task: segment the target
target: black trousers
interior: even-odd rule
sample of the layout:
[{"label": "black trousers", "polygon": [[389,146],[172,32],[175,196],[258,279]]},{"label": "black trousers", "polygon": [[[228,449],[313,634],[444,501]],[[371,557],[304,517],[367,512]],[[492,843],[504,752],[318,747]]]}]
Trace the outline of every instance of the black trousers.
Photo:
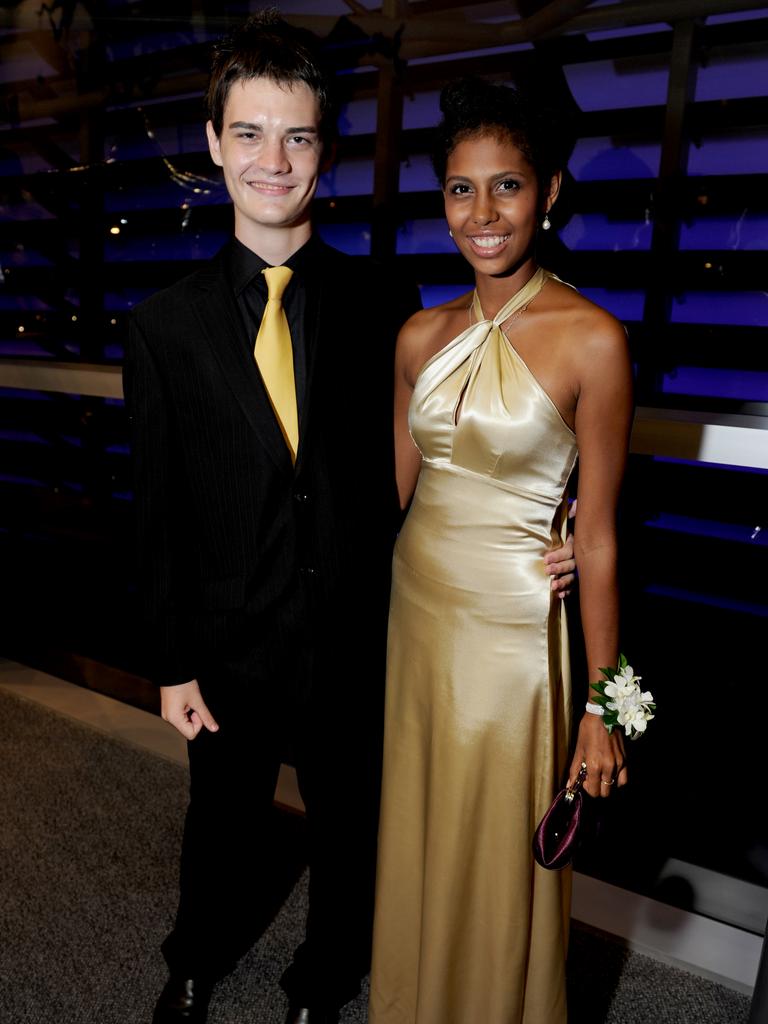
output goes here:
[{"label": "black trousers", "polygon": [[310,871],[309,910],[305,939],[281,981],[293,1004],[337,1008],[356,996],[370,965],[383,719],[383,634],[365,638],[358,635],[354,651],[346,647],[343,658],[331,642],[314,647],[309,690],[302,699],[264,701],[262,687],[241,681],[201,689],[221,729],[216,734],[203,731],[189,744],[190,796],[182,849],[179,908],[175,926],[162,948],[171,971],[182,976],[220,978],[230,971],[268,923],[274,911],[275,848],[271,829],[274,788],[286,747],[292,748],[301,794],[307,808],[308,854]]}]

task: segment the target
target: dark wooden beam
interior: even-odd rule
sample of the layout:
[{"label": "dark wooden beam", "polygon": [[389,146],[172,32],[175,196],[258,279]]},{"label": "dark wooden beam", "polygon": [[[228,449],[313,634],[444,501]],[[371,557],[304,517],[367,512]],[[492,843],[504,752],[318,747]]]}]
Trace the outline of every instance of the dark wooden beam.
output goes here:
[{"label": "dark wooden beam", "polygon": [[[397,227],[397,202],[400,174],[400,143],[402,132],[403,108],[403,67],[399,58],[399,37],[396,33],[393,41],[394,51],[390,59],[382,63],[379,70],[377,105],[377,125],[374,158],[374,181],[371,253],[379,259],[387,259],[395,255]],[[394,19],[407,19],[408,11],[407,0],[383,0],[383,14]]]},{"label": "dark wooden beam", "polygon": [[[670,284],[673,277],[673,264],[677,256],[683,211],[684,183],[689,147],[688,112],[694,97],[698,63],[694,55],[700,23],[691,19],[677,23],[675,27],[668,86],[666,112],[659,175],[654,200],[654,220],[651,247],[654,269],[646,295],[643,322],[650,326],[658,326],[668,322],[672,303]],[[651,386],[652,381],[642,381],[642,386]]]},{"label": "dark wooden beam", "polygon": [[[668,34],[663,32],[611,40],[589,41],[578,33],[628,24],[671,22],[678,7],[692,13],[713,7],[707,0],[692,0],[683,5],[645,0],[644,4],[629,3],[584,10],[563,24],[570,34],[558,38],[563,63],[627,57],[668,52]],[[206,80],[207,45],[195,44],[174,50],[139,56],[110,65],[110,81],[120,84],[122,101],[138,101],[149,95],[158,98],[203,92]],[[405,19],[373,14],[364,16],[372,31],[382,31],[390,39],[404,25],[401,54],[404,59],[437,54],[449,55],[463,49],[526,41],[530,37],[518,19],[501,26],[477,25],[460,18],[442,18],[439,46],[425,29],[428,20],[412,12]],[[60,117],[88,106],[98,108],[115,102],[114,87],[79,96],[68,78],[53,78],[46,80],[59,94],[59,98],[36,99],[33,94],[39,87],[36,82],[5,83],[0,93],[15,98],[14,117],[22,122],[48,116]],[[463,73],[502,73],[509,69],[510,59],[521,60],[525,54],[502,54],[456,62],[408,68],[407,87],[425,88]],[[703,39],[712,52],[720,52],[722,47],[762,46],[768,37],[767,19],[715,26],[704,29]],[[371,75],[344,76],[344,87],[352,87],[357,95],[376,86]],[[741,0],[737,6],[728,0],[718,0],[718,9],[750,10],[764,5],[751,0]],[[324,18],[316,27],[326,35],[339,19]],[[475,29],[484,35],[484,42],[475,37]],[[299,23],[307,19],[288,18]]]},{"label": "dark wooden beam", "polygon": [[[202,86],[208,49],[200,44],[192,44],[175,50],[144,54],[115,62],[109,68],[114,82],[138,83],[156,99],[168,98],[162,109],[174,103],[192,103],[197,101],[178,98],[182,92],[195,92],[188,87],[196,82]],[[557,38],[558,53],[562,64],[586,63],[599,60],[636,61],[655,57],[667,64],[671,50],[672,26],[665,30],[592,41],[584,35],[564,35]],[[518,51],[514,53],[491,54],[456,60],[446,53],[443,61],[408,66],[405,88],[414,90],[438,88],[457,74],[509,75],[510,65],[523,65],[533,51]],[[706,26],[701,31],[702,52],[708,57],[737,56],[752,52],[763,53],[768,42],[768,18]],[[46,78],[42,86],[35,80],[0,83],[0,97],[28,96],[29,100],[59,97],[65,99],[74,86],[67,78]],[[376,94],[377,72],[372,71],[342,76],[339,83],[344,99]],[[169,91],[166,82],[161,90],[150,84],[159,80],[161,71],[167,76],[172,70],[174,89]],[[111,119],[119,118],[124,111],[119,108],[110,111]],[[130,101],[131,91],[123,90],[123,101]],[[198,76],[193,80],[185,76],[184,71]],[[39,93],[43,87],[48,91],[44,97]]]},{"label": "dark wooden beam", "polygon": [[[671,22],[687,18],[762,9],[766,0],[626,0],[601,7],[583,10],[554,27],[554,31],[580,32],[648,24],[656,21]],[[470,33],[461,42],[466,47],[475,40],[486,39],[476,45],[494,46],[500,43],[500,33],[510,40],[520,41],[530,37],[530,26],[525,26],[526,18],[512,19],[502,25],[482,26],[460,18],[461,14],[471,16],[474,4],[465,2],[456,4],[443,0],[438,6],[428,3],[416,4],[409,13],[407,35],[422,39],[443,39],[458,22],[466,26]],[[113,29],[147,27],[184,31],[189,30],[189,19],[162,15],[138,18],[114,15],[100,19],[100,23]],[[37,20],[30,6],[29,13],[0,12],[0,27],[13,28],[16,40],[22,40],[37,30]],[[397,17],[372,11],[365,14],[352,14],[347,17],[371,35],[377,32],[389,34]],[[331,31],[338,20],[335,15],[286,15],[286,20],[304,25],[323,37]],[[222,14],[218,16],[207,14],[206,26],[214,31],[228,32],[233,22],[232,15]],[[547,17],[553,20],[557,8],[565,9],[579,0],[554,0],[548,6],[551,10]],[[456,18],[444,15],[447,10],[456,10]],[[80,28],[91,27],[90,18]]]}]

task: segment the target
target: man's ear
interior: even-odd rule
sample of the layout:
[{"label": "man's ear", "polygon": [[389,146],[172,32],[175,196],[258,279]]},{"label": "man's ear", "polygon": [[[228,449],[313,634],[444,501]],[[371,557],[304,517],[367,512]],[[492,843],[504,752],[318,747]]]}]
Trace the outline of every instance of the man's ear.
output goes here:
[{"label": "man's ear", "polygon": [[325,174],[330,170],[336,159],[337,155],[337,140],[334,138],[324,144],[320,162],[320,173]]},{"label": "man's ear", "polygon": [[212,122],[209,120],[206,125],[206,131],[210,156],[213,162],[218,166],[223,166],[223,161],[221,155],[220,140],[215,131]]}]

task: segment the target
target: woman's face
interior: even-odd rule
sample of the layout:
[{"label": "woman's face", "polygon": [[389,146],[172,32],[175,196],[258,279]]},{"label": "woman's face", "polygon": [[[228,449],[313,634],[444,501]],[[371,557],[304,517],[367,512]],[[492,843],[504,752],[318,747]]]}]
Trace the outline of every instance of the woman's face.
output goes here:
[{"label": "woman's face", "polygon": [[446,218],[457,247],[477,273],[499,276],[514,272],[531,254],[540,215],[551,205],[550,198],[541,198],[538,180],[532,166],[517,146],[508,138],[491,135],[478,135],[458,143],[448,158],[444,191]]}]

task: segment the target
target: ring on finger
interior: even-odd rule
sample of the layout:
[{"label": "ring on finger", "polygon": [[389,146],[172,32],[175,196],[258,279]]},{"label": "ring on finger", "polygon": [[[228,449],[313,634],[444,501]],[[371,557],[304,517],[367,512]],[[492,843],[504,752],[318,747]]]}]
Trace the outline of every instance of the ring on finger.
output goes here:
[{"label": "ring on finger", "polygon": [[601,779],[601,785],[610,786],[611,786],[615,783],[615,779],[607,780]]}]

